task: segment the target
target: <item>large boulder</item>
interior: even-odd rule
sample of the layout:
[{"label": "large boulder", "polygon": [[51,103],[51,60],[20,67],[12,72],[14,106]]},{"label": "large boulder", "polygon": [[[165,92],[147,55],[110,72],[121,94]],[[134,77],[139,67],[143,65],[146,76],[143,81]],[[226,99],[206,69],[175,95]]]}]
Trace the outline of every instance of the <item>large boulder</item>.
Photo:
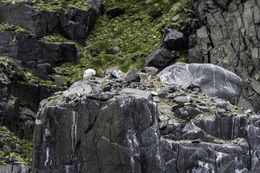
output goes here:
[{"label": "large boulder", "polygon": [[164,68],[171,63],[174,62],[175,59],[171,52],[163,46],[161,45],[157,46],[152,52],[147,55],[145,59],[145,63],[144,67],[149,66],[155,67],[159,69],[163,69]]},{"label": "large boulder", "polygon": [[[46,62],[52,66],[57,66],[64,62],[77,62],[79,58],[79,55],[76,47],[74,43],[47,43],[39,40],[34,36],[30,34],[18,32],[6,31],[2,31],[0,34],[0,55],[9,57],[16,60],[18,62],[24,67],[28,68],[34,71],[36,75],[40,76],[51,74],[47,72],[52,72],[51,67],[47,67]],[[45,64],[44,68],[42,64]]]},{"label": "large boulder", "polygon": [[165,44],[167,49],[172,50],[178,51],[187,49],[188,47],[188,40],[186,36],[181,32],[177,31],[173,30],[175,31],[172,31],[166,34],[166,35],[163,41],[164,41],[164,45]]},{"label": "large boulder", "polygon": [[177,63],[168,67],[161,71],[158,75],[162,82],[169,84],[177,85],[186,88],[192,85],[199,86],[204,93],[210,96],[222,98],[229,101],[233,104],[237,104],[238,103],[243,86],[243,80],[235,74],[221,67],[215,65],[209,64],[195,64]]}]

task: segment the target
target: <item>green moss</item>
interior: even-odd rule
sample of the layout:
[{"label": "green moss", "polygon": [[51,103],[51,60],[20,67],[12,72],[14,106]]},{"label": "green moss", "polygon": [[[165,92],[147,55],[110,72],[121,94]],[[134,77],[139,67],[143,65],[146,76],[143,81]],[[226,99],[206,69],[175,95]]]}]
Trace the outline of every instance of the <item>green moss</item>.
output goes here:
[{"label": "green moss", "polygon": [[43,0],[39,0],[39,1],[36,2],[38,3],[35,3],[34,7],[41,9],[48,10],[55,10],[59,8],[64,8],[69,5],[72,5],[80,9],[87,9],[92,7],[92,5],[88,4],[86,0],[69,0],[71,1],[65,0],[53,0],[46,2],[48,1]]},{"label": "green moss", "polygon": [[71,41],[63,37],[62,35],[58,34],[54,34],[52,35],[48,35],[41,38],[42,41],[52,43],[64,43],[68,44],[72,43]]},{"label": "green moss", "polygon": [[182,55],[176,60],[174,61],[177,62],[181,62],[186,63],[187,62],[187,58],[183,55]]},{"label": "green moss", "polygon": [[[26,140],[21,140],[17,137],[4,126],[0,126],[0,130],[1,138],[6,146],[9,146],[9,147],[5,147],[8,148],[10,149],[7,150],[0,151],[0,165],[6,164],[5,161],[8,157],[8,159],[12,158],[17,162],[31,167],[32,163],[32,143]],[[16,152],[16,151],[20,151],[21,152]],[[11,150],[10,147],[10,146],[11,146]]]},{"label": "green moss", "polygon": [[[48,98],[47,97],[47,101],[46,99],[44,103],[41,107],[40,110],[43,109],[48,105],[48,106],[60,104],[59,99],[60,97],[61,99],[63,95],[59,94],[55,95],[54,95]],[[64,101],[64,99],[61,100]]]},{"label": "green moss", "polygon": [[22,83],[37,84],[35,85],[39,84],[51,86],[58,86],[58,84],[56,82],[43,80],[40,79],[34,75],[33,75],[31,71],[26,71],[24,70],[15,62],[9,58],[3,57],[0,56],[0,64],[3,64],[2,69],[0,69],[0,78],[5,79],[8,77],[13,77],[11,76],[16,75],[20,76],[20,80],[16,80],[12,82]]},{"label": "green moss", "polygon": [[5,22],[1,24],[0,27],[0,31],[4,31],[8,30],[11,31],[9,30],[16,32],[18,32],[31,33],[31,32],[19,26],[13,25],[7,22]]},{"label": "green moss", "polygon": [[250,78],[246,78],[244,81],[245,84],[248,85],[250,84],[252,79]]}]

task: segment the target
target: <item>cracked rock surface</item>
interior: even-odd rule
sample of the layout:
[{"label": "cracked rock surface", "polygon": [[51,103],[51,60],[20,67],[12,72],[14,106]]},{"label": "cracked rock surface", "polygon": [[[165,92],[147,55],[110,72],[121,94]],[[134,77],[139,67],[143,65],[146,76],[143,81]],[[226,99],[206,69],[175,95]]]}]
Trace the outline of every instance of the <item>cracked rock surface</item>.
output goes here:
[{"label": "cracked rock surface", "polygon": [[[235,1],[236,0],[230,1],[225,0],[221,1],[217,0],[201,0],[193,3],[194,8],[198,13],[199,18],[203,24],[196,32],[197,46],[189,50],[189,62],[204,62],[216,64],[234,72],[243,79],[247,81],[247,84],[244,88],[242,96],[240,100],[240,105],[253,109],[257,112],[260,111],[260,92],[259,88],[260,84],[260,56],[259,52],[260,48],[259,42],[260,36],[260,2],[257,0]],[[200,60],[196,60],[196,57],[201,57]]]},{"label": "cracked rock surface", "polygon": [[[155,77],[151,80],[141,80],[141,82],[127,82],[122,79],[108,78],[96,78],[83,85],[79,82],[76,86],[88,88],[85,93],[75,87],[78,93],[73,92],[73,88],[65,92],[60,92],[41,103],[41,108],[37,115],[34,137],[33,172],[65,172],[74,173],[95,172],[99,173],[106,172],[131,172],[164,173],[176,172],[180,173],[193,172],[205,173],[212,172],[258,172],[260,165],[258,155],[260,143],[259,132],[259,116],[249,110],[243,109],[229,103],[229,102],[216,97],[209,97],[202,93],[198,87],[181,88],[175,85],[169,85],[162,83]],[[107,86],[110,86],[108,91]]]}]

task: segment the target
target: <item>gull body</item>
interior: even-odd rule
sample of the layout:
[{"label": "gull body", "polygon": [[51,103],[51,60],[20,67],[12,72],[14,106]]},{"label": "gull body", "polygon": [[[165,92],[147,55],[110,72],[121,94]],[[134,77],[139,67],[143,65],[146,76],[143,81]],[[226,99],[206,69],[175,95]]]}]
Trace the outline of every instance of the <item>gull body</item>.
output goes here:
[{"label": "gull body", "polygon": [[96,71],[93,69],[88,69],[84,71],[83,78],[83,82],[87,83],[85,82],[89,81],[89,78],[90,80],[92,76],[95,75],[96,75]]}]

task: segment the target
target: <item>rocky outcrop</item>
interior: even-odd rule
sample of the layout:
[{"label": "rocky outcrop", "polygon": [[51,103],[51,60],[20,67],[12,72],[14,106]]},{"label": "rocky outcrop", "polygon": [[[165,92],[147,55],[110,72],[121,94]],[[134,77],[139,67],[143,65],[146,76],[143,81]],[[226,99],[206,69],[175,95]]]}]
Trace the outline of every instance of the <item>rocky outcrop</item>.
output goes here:
[{"label": "rocky outcrop", "polygon": [[67,38],[78,42],[83,45],[87,36],[93,28],[100,8],[101,4],[98,0],[88,1],[88,3],[94,8],[90,8],[82,10],[72,6],[63,7],[66,8],[66,13],[61,9],[53,11],[44,10],[36,9],[28,3],[9,4],[0,6],[0,22],[8,22],[14,25],[17,25],[26,29],[34,33],[37,38],[56,33],[60,33]]},{"label": "rocky outcrop", "polygon": [[59,87],[43,85],[39,84],[33,80],[29,81],[25,74],[19,66],[14,62],[6,58],[0,58],[0,119],[0,124],[5,126],[22,138],[32,139],[32,135],[34,126],[35,115],[38,109],[41,100],[51,96],[55,92],[63,89]]},{"label": "rocky outcrop", "polygon": [[[182,89],[175,85],[166,85],[156,80],[150,81],[128,83],[119,79],[96,79],[87,84],[76,84],[88,89],[84,92],[77,87],[72,88],[66,92],[61,92],[43,102],[37,115],[34,139],[33,164],[33,172],[114,172],[205,172],[256,172],[259,168],[258,149],[260,145],[260,141],[257,136],[259,125],[259,117],[248,110],[239,108],[219,98],[210,98],[199,92],[201,88],[193,87]],[[109,85],[111,90],[101,90]]]},{"label": "rocky outcrop", "polygon": [[[34,7],[38,2],[33,3],[25,2],[15,4],[0,4],[0,23],[9,25],[11,24],[15,26],[2,29],[0,33],[0,55],[14,59],[21,65],[26,68],[32,70],[35,75],[45,80],[52,80],[54,79],[48,76],[54,73],[53,68],[66,62],[78,62],[80,57],[80,53],[73,42],[69,41],[57,42],[46,42],[45,36],[55,34],[59,34],[68,39],[77,42],[82,45],[85,45],[86,38],[90,33],[93,30],[95,22],[101,7],[101,2],[97,0],[91,0],[86,2],[90,7],[85,9],[80,9],[70,5],[56,10],[46,10],[38,9]],[[23,27],[17,31],[14,27]],[[45,6],[48,6],[47,1]]]},{"label": "rocky outcrop", "polygon": [[225,69],[215,65],[211,64],[193,64],[177,63],[168,67],[161,71],[158,75],[162,82],[175,85],[180,86],[185,88],[193,86],[197,86],[201,88],[202,92],[208,95],[213,97],[217,96],[218,97],[229,101],[233,104],[237,104],[243,87],[243,83],[242,79],[233,73]]},{"label": "rocky outcrop", "polygon": [[31,167],[30,169],[32,158],[30,153],[32,149],[32,144],[31,144],[27,141],[24,140],[22,141],[12,133],[5,127],[0,125],[0,131],[1,135],[0,140],[0,173],[31,173]]},{"label": "rocky outcrop", "polygon": [[176,57],[174,57],[171,51],[167,49],[162,45],[159,45],[159,46],[154,49],[156,50],[154,50],[146,56],[145,61],[145,62],[144,66],[146,67],[150,66],[155,67],[161,70],[162,69],[168,65],[169,65],[175,61]]},{"label": "rocky outcrop", "polygon": [[234,72],[246,81],[247,83],[243,91],[243,94],[240,100],[240,105],[254,109],[256,111],[260,111],[260,92],[259,88],[260,84],[260,76],[259,78],[260,70],[259,52],[260,24],[260,16],[259,1],[252,0],[238,1],[219,1],[211,0],[209,1],[202,0],[194,2],[194,9],[197,11],[199,18],[202,22],[203,26],[197,30],[196,34],[197,42],[197,46],[189,50],[189,62],[204,62],[216,64]]},{"label": "rocky outcrop", "polygon": [[57,66],[65,62],[77,62],[79,58],[78,52],[74,43],[48,43],[41,41],[37,40],[35,36],[29,34],[9,31],[0,32],[0,55],[4,56],[9,57],[15,60],[24,67],[34,71],[37,76],[47,79],[47,75],[53,73],[54,71],[51,66]]}]

